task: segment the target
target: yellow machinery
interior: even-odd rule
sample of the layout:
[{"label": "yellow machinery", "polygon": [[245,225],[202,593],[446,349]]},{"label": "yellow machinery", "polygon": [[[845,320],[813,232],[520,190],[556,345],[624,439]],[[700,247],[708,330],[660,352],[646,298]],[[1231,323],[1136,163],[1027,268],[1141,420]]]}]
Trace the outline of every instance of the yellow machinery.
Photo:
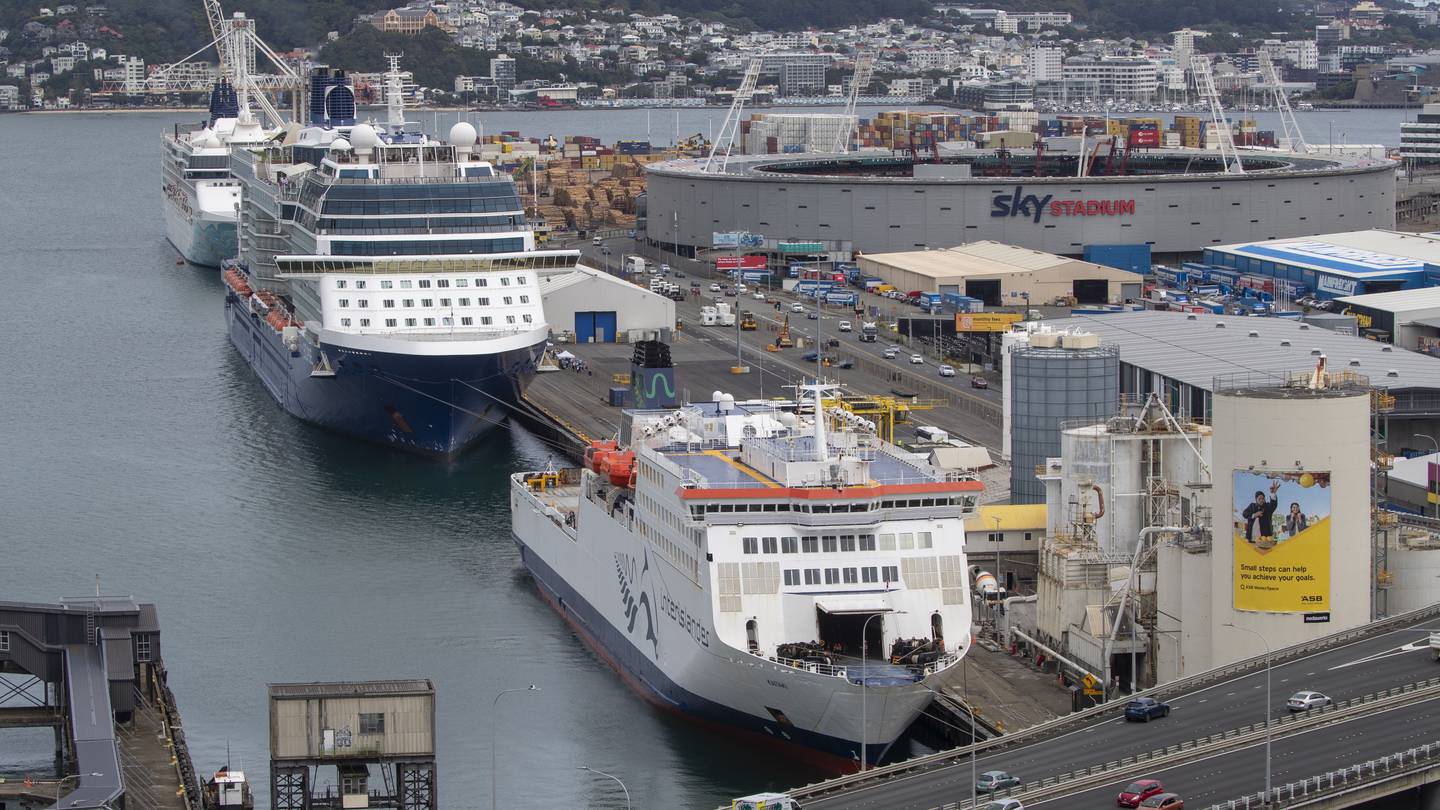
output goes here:
[{"label": "yellow machinery", "polygon": [[739,325],[740,330],[745,331],[756,331],[758,327],[757,320],[751,312],[745,310],[742,315]]},{"label": "yellow machinery", "polygon": [[794,343],[790,336],[789,318],[787,314],[784,318],[776,339],[773,345],[778,349],[789,348],[793,347]]},{"label": "yellow machinery", "polygon": [[824,399],[823,403],[826,408],[840,408],[860,416],[871,419],[876,425],[878,435],[884,441],[893,443],[895,423],[909,421],[911,411],[930,410],[946,405],[945,400],[901,397],[885,395],[872,396],[856,395],[843,395]]}]

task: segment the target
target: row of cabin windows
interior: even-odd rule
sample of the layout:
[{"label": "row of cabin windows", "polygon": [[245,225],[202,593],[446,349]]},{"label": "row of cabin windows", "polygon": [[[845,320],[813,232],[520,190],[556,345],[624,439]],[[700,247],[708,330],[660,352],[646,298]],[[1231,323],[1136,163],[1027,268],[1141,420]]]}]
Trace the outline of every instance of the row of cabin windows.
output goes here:
[{"label": "row of cabin windows", "polygon": [[[452,286],[459,288],[464,288],[470,286],[470,279],[463,278],[449,279],[433,279],[434,288],[448,288]],[[413,285],[420,289],[428,289],[432,287],[432,279],[411,280],[403,279],[398,281],[399,289],[410,289]],[[392,289],[396,281],[383,279],[379,281],[379,289]],[[346,279],[335,279],[335,289],[347,289],[350,281]],[[367,279],[355,279],[353,289],[367,289]],[[485,278],[474,278],[474,287],[487,287],[489,279]],[[527,277],[523,275],[514,277],[514,284],[521,287],[527,283]],[[507,276],[499,276],[500,286],[511,286],[511,278]]]},{"label": "row of cabin windows", "polygon": [[793,512],[823,514],[867,512],[876,509],[923,508],[929,507],[958,506],[968,511],[975,507],[976,500],[974,496],[950,496],[946,497],[888,500],[873,502],[864,502],[829,504],[789,503],[726,503],[691,506],[693,520],[703,520],[704,513]]},{"label": "row of cabin windows", "polygon": [[908,550],[933,548],[933,536],[931,532],[906,532],[899,533],[844,535],[817,535],[774,537],[742,537],[742,549],[744,554],[768,554],[821,553]]},{"label": "row of cabin windows", "polygon": [[850,584],[899,583],[898,566],[869,566],[865,567],[786,569],[782,572],[785,586]]},{"label": "row of cabin windows", "polygon": [[[437,325],[437,318],[427,317],[422,319],[412,318],[403,318],[404,326],[409,327],[423,326],[432,327]],[[438,318],[438,326],[455,326],[455,318],[448,316]],[[461,316],[458,320],[461,326],[475,326],[475,318],[471,316]],[[397,328],[401,319],[389,318],[384,321],[386,328]],[[480,316],[480,325],[489,326],[495,324],[492,316]],[[359,321],[359,327],[370,327],[371,319],[362,317]],[[351,327],[352,319],[343,317],[340,324],[344,327]],[[506,324],[516,324],[516,316],[508,315],[505,319]],[[533,323],[532,315],[526,314],[522,316],[524,323]]]},{"label": "row of cabin windows", "polygon": [[[471,306],[472,299],[467,297],[452,299],[447,297],[438,299],[440,308],[452,307],[452,300],[455,305],[463,307]],[[421,308],[429,308],[435,306],[435,298],[423,298],[419,300]],[[490,300],[487,296],[473,299],[476,306],[490,306]],[[414,308],[416,299],[400,299],[402,308]],[[397,299],[382,299],[382,308],[395,308]],[[503,296],[501,300],[506,306],[515,305],[515,296]],[[369,299],[356,299],[356,308],[368,308]],[[350,307],[351,300],[347,298],[342,298],[337,301],[339,307],[344,308]],[[530,304],[530,296],[521,294],[518,298],[520,304]]]}]

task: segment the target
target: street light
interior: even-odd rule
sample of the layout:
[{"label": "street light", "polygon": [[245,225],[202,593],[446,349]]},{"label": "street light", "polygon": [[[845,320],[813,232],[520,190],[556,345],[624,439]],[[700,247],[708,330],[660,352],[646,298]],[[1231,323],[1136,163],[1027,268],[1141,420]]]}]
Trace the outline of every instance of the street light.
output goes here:
[{"label": "street light", "polygon": [[[903,615],[907,611],[900,610],[875,613],[866,618],[862,625],[861,695],[862,699],[862,724],[860,732],[861,740],[861,772],[866,771],[868,762],[867,748],[866,691],[867,687],[866,676],[867,661],[866,654],[868,638],[868,623],[876,617],[882,617],[889,613],[893,615]],[[882,619],[882,649],[883,647],[883,617]]]},{"label": "street light", "polygon": [[[962,658],[962,689],[965,693],[965,705],[969,713],[971,738],[970,745],[970,760],[971,768],[970,791],[970,809],[975,810],[977,803],[977,761],[976,746],[978,742],[977,723],[973,704],[968,691],[968,659]],[[943,697],[942,693],[927,687],[921,687],[935,695]]]},{"label": "street light", "polygon": [[[61,796],[62,789],[66,781],[82,779],[87,774],[73,774],[62,777],[56,782],[55,804],[58,809]],[[87,776],[96,777],[102,777],[105,775],[100,772],[91,772]]]},{"label": "street light", "polygon": [[627,810],[630,810],[631,804],[630,797],[627,786],[617,777],[611,774],[586,766],[579,766],[579,770],[585,771],[609,778],[621,786],[625,796]]},{"label": "street light", "polygon": [[[1414,433],[1415,437],[1429,440],[1434,448],[1436,453],[1440,455],[1440,444],[1434,436],[1420,433]],[[1436,495],[1436,517],[1440,519],[1440,491],[1433,492],[1427,476],[1427,496],[1431,494]]]},{"label": "street light", "polygon": [[523,692],[537,692],[541,691],[539,687],[532,683],[528,687],[503,690],[497,694],[492,702],[491,743],[492,762],[491,775],[492,810],[498,810],[497,773],[497,752],[496,729],[498,724],[495,720],[495,716],[498,710],[498,703],[500,698],[507,694]]},{"label": "street light", "polygon": [[1262,641],[1266,649],[1266,662],[1265,735],[1266,760],[1265,767],[1265,803],[1269,803],[1272,789],[1271,748],[1271,648],[1268,642],[1262,634],[1252,629],[1238,626],[1230,622],[1226,622],[1223,626],[1230,627],[1254,635]]}]

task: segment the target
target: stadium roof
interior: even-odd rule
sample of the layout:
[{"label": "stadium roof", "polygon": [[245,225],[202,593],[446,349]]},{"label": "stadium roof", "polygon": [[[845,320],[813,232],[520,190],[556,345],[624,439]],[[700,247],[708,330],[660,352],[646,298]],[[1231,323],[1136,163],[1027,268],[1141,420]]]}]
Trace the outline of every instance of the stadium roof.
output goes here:
[{"label": "stadium roof", "polygon": [[1330,369],[1356,372],[1368,377],[1373,386],[1389,389],[1440,389],[1440,359],[1282,318],[1209,315],[1159,311],[1132,311],[1104,314],[1078,315],[1049,322],[1056,329],[1078,328],[1098,335],[1103,343],[1118,345],[1122,362],[1210,391],[1216,377],[1247,373],[1278,376],[1310,369],[1315,365],[1314,349],[1327,356]]}]

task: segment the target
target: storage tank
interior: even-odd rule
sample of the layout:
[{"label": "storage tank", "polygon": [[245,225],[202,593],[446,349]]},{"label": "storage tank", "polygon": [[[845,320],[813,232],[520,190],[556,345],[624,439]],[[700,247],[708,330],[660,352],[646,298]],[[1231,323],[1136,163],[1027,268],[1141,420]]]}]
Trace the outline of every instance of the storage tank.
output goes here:
[{"label": "storage tank", "polygon": [[[1030,336],[1029,346],[1015,348],[1009,355],[1012,417],[1010,427],[1012,503],[1044,503],[1044,486],[1035,476],[1036,466],[1044,464],[1047,458],[1060,456],[1062,423],[1084,419],[1103,422],[1115,413],[1118,407],[1119,353],[1116,347],[1099,345],[1098,341],[1076,340],[1082,347],[1065,348],[1060,337],[1052,333],[1036,332]],[[1045,346],[1054,337],[1057,345]]]},{"label": "storage tank", "polygon": [[1371,620],[1373,584],[1370,485],[1371,440],[1369,383],[1357,374],[1327,374],[1322,355],[1318,368],[1284,377],[1216,379],[1213,402],[1213,472],[1212,666],[1265,652],[1257,632],[1275,650],[1346,629]]}]

